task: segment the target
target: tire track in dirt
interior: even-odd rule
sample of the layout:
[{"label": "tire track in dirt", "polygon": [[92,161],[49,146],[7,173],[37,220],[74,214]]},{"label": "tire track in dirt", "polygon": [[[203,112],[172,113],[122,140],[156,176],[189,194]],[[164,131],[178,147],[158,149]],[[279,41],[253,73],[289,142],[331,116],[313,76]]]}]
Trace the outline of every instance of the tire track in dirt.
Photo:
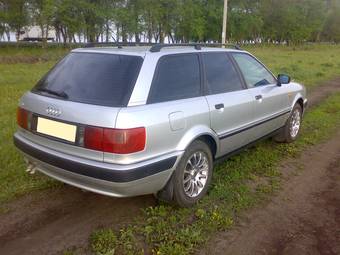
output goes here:
[{"label": "tire track in dirt", "polygon": [[47,190],[43,192],[30,194],[13,202],[8,206],[9,212],[0,216],[0,254],[57,254],[71,247],[87,247],[88,238],[93,230],[102,227],[112,227],[116,228],[125,223],[129,223],[134,217],[140,213],[142,208],[157,204],[153,196],[145,196],[130,198],[116,198],[108,197],[88,192],[84,192],[76,188],[66,186],[59,189],[51,190]]},{"label": "tire track in dirt", "polygon": [[[199,254],[245,254],[280,254],[284,255],[297,254],[325,254],[333,255],[340,254],[340,132],[326,143],[318,145],[303,153],[302,157],[297,160],[289,162],[282,166],[282,172],[286,179],[282,185],[283,189],[266,204],[244,213],[237,226],[230,231],[218,233]],[[303,170],[299,172],[300,164],[304,165]]]},{"label": "tire track in dirt", "polygon": [[[7,204],[8,212],[2,214],[0,218],[0,254],[56,254],[61,252],[70,247],[86,247],[90,233],[96,228],[113,226],[117,228],[123,224],[129,222],[140,213],[141,209],[156,204],[156,200],[151,196],[146,196],[130,198],[115,198],[107,197],[88,192],[84,193],[78,189],[65,185],[64,187],[57,189],[40,192],[35,192]],[[312,91],[309,96],[309,104],[312,106],[317,104],[336,91],[340,91],[340,78],[325,83]]]}]

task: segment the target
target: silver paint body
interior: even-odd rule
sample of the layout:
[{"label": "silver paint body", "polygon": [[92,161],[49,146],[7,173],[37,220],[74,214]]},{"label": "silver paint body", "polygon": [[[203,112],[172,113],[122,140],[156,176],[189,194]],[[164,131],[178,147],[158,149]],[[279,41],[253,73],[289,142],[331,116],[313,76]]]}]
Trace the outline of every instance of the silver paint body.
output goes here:
[{"label": "silver paint body", "polygon": [[[276,130],[284,125],[290,113],[282,114],[292,109],[299,98],[306,102],[306,90],[302,85],[293,82],[280,86],[274,84],[227,93],[219,94],[152,104],[147,104],[148,95],[157,63],[161,56],[172,54],[210,52],[240,52],[232,49],[203,48],[200,52],[190,47],[164,49],[156,53],[149,52],[147,48],[129,48],[123,49],[101,48],[77,49],[73,52],[85,52],[134,55],[143,57],[144,61],[127,107],[121,108],[116,108],[93,105],[61,100],[28,92],[20,99],[20,107],[47,117],[46,109],[55,108],[61,111],[52,118],[58,120],[111,128],[124,128],[145,127],[147,136],[145,151],[123,155],[100,152],[79,147],[49,139],[19,128],[15,135],[19,139],[35,147],[65,158],[97,166],[111,166],[122,171],[154,162],[177,155],[177,160],[173,168],[154,175],[131,182],[115,183],[84,176],[66,171],[49,165],[27,155],[28,160],[36,165],[38,170],[56,179],[81,188],[107,195],[116,196],[131,196],[154,193],[162,189],[172,174],[185,149],[197,138],[204,135],[210,137],[215,141],[217,150],[213,157],[217,158],[229,153]],[[224,108],[216,110],[214,105],[224,103]],[[254,99],[257,94],[262,94],[262,100]],[[237,131],[256,125],[254,127],[238,133]],[[270,121],[263,122],[276,116],[281,116]],[[224,139],[219,139],[220,136],[228,136]],[[227,135],[236,132],[232,137]]]}]

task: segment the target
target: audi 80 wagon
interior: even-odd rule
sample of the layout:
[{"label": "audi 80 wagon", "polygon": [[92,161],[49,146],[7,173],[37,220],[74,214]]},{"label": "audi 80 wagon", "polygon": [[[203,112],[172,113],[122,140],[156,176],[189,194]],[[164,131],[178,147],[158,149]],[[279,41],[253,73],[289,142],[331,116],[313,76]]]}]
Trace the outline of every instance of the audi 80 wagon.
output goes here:
[{"label": "audi 80 wagon", "polygon": [[35,86],[20,99],[17,114],[18,129],[14,136],[14,144],[22,152],[31,172],[36,170],[65,183],[87,190],[110,196],[121,197],[154,194],[159,198],[183,206],[191,206],[205,195],[212,178],[214,162],[224,156],[229,156],[243,148],[263,138],[272,136],[276,141],[291,142],[297,139],[303,114],[307,105],[306,90],[302,85],[291,81],[289,76],[281,74],[277,78],[256,58],[244,50],[209,47],[169,45],[155,45],[151,47],[99,47],[75,49],[52,68]]}]

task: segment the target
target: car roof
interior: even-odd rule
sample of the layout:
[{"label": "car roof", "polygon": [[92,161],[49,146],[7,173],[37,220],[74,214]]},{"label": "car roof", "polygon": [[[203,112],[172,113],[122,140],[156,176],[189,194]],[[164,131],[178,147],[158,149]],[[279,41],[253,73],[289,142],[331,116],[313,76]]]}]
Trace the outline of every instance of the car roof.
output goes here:
[{"label": "car roof", "polygon": [[114,47],[98,47],[80,48],[72,50],[72,52],[96,53],[116,54],[129,55],[141,56],[143,57],[147,54],[154,54],[163,55],[179,53],[187,53],[208,52],[219,52],[223,51],[228,52],[245,52],[242,50],[226,48],[208,47],[202,47],[199,51],[192,46],[164,47],[158,52],[150,52],[151,46],[127,46],[122,48]]}]

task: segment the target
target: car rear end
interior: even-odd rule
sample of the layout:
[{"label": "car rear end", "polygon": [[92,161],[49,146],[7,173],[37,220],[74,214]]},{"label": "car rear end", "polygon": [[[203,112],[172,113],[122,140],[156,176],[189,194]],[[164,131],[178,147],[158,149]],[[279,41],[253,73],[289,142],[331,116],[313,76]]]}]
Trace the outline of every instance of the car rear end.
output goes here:
[{"label": "car rear end", "polygon": [[[161,188],[165,184],[158,180],[167,180],[169,172],[159,171],[171,169],[177,158],[164,158],[150,159],[142,161],[134,160],[134,157],[146,149],[146,127],[139,126],[123,129],[115,129],[118,113],[127,106],[143,63],[143,54],[133,54],[124,52],[90,50],[75,50],[58,63],[54,68],[41,79],[33,89],[21,98],[17,113],[18,129],[14,136],[14,142],[18,149],[22,151],[28,164],[28,172],[37,170],[56,179],[78,187],[99,193],[115,196],[131,196],[152,193]],[[115,161],[115,157],[120,158],[122,154],[127,156],[129,163]],[[110,154],[110,162],[104,160]]]}]

